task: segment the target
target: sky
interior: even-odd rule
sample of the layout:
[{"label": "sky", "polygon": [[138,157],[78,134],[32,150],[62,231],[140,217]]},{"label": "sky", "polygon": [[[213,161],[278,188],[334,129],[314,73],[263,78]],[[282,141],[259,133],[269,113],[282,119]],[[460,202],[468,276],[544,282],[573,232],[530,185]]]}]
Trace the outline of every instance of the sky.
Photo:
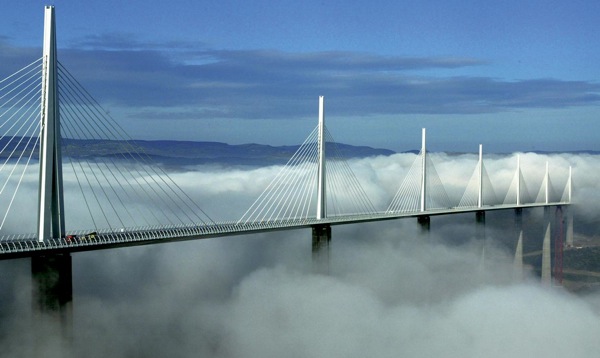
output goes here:
[{"label": "sky", "polygon": [[[210,141],[280,145],[301,143],[317,123],[319,95],[325,96],[327,125],[337,142],[386,148],[399,151],[419,148],[421,127],[428,127],[430,150],[475,152],[481,142],[488,151],[567,150],[599,150],[597,139],[600,92],[600,40],[596,35],[600,4],[595,1],[387,1],[358,2],[324,1],[261,1],[245,2],[220,1],[109,1],[55,2],[59,60],[134,138]],[[0,20],[0,77],[4,77],[39,58],[43,28],[43,1],[5,3]]]}]

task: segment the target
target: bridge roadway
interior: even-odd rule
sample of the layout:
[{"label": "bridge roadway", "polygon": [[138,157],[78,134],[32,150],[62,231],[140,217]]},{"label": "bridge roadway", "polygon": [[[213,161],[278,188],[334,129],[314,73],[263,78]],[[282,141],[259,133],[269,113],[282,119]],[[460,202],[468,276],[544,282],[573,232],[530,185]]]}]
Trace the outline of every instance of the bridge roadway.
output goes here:
[{"label": "bridge roadway", "polygon": [[227,222],[196,226],[147,228],[131,231],[109,231],[95,233],[87,236],[83,234],[71,239],[62,238],[39,242],[36,237],[10,239],[2,238],[0,242],[0,260],[64,253],[87,251],[181,241],[202,239],[305,228],[309,228],[318,225],[337,225],[398,219],[414,217],[414,218],[454,214],[540,207],[566,206],[571,204],[567,202],[555,202],[553,203],[535,203],[516,205],[512,204],[475,207],[460,207],[413,212],[398,212],[334,216],[323,219],[310,218],[306,219],[284,219],[262,222],[245,223]]}]

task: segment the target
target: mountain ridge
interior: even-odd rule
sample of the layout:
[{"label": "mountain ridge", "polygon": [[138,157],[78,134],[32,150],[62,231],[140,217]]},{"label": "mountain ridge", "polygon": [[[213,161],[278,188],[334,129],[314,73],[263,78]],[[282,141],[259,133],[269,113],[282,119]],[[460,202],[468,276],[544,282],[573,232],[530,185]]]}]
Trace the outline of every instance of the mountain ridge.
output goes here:
[{"label": "mountain ridge", "polygon": [[[251,143],[233,145],[221,142],[203,141],[146,140],[115,141],[111,140],[87,140],[63,139],[64,155],[76,157],[120,156],[127,152],[137,149],[161,163],[185,165],[218,163],[241,165],[276,164],[286,163],[298,149],[300,145],[275,146]],[[391,155],[396,153],[392,150],[363,146],[356,146],[337,143],[335,145],[337,154],[344,159],[359,158],[382,155]],[[328,148],[334,143],[327,143]]]},{"label": "mountain ridge", "polygon": [[[277,146],[253,143],[237,144],[228,144],[223,142],[211,141],[146,140],[75,139],[63,138],[63,156],[78,158],[109,157],[126,159],[125,155],[137,151],[159,163],[174,165],[218,164],[241,165],[258,165],[285,164],[294,154],[301,145],[287,145]],[[337,156],[344,159],[380,156],[387,156],[397,153],[393,150],[363,146],[357,146],[335,142],[335,149]],[[23,144],[29,142],[25,137],[20,140],[11,140],[5,137],[0,139],[0,144],[4,149],[0,156],[5,158],[10,155],[31,153],[31,148]],[[534,153],[545,154],[557,154],[562,153],[600,155],[600,151],[585,150],[575,151],[529,151]],[[445,152],[449,155],[460,155],[466,153],[460,152]],[[417,149],[400,152],[403,153],[419,153]],[[332,143],[327,143],[328,153],[332,148]],[[37,159],[37,151],[31,156]],[[507,153],[488,153],[492,154],[509,154]]]}]

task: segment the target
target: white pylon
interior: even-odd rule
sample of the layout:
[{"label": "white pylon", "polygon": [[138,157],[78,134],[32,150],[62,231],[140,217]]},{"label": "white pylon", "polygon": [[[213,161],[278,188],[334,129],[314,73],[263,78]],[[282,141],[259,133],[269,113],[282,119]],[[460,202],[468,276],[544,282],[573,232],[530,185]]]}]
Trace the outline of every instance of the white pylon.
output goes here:
[{"label": "white pylon", "polygon": [[549,163],[550,162],[546,161],[545,184],[545,204],[548,204],[549,202]]},{"label": "white pylon", "polygon": [[572,195],[572,166],[569,166],[569,170],[568,185],[568,203],[571,203]]},{"label": "white pylon", "polygon": [[318,144],[319,154],[318,173],[317,208],[316,219],[322,219],[326,218],[326,178],[325,147],[324,124],[324,97],[319,95],[319,111]]},{"label": "white pylon", "polygon": [[43,243],[46,239],[65,237],[65,228],[63,194],[62,163],[60,135],[59,108],[57,86],[57,70],[55,24],[54,11],[54,6],[45,6],[43,55],[41,119],[40,142],[40,160],[38,222],[38,241]]},{"label": "white pylon", "polygon": [[478,182],[478,208],[481,208],[483,205],[483,157],[482,144],[480,144],[479,147],[479,168],[478,177],[479,175]]},{"label": "white pylon", "polygon": [[422,160],[421,185],[420,206],[420,211],[422,212],[426,211],[426,129],[422,127],[422,146],[421,150]]},{"label": "white pylon", "polygon": [[516,198],[516,205],[521,205],[521,182],[520,177],[521,179],[520,164],[520,155],[517,155],[517,169],[516,173],[517,179]]}]

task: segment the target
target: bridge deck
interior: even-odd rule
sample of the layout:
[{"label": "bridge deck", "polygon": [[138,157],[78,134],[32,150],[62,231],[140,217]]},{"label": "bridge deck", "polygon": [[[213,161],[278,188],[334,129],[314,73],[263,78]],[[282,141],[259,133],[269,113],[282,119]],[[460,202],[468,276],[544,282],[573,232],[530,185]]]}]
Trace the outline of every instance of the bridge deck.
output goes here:
[{"label": "bridge deck", "polygon": [[175,227],[147,228],[133,231],[111,232],[101,232],[70,238],[51,239],[44,242],[39,242],[36,237],[23,238],[0,241],[0,260],[51,254],[87,251],[133,246],[220,237],[266,232],[308,228],[317,225],[339,225],[355,223],[379,221],[415,217],[434,216],[487,211],[558,206],[569,206],[568,202],[542,203],[536,203],[516,205],[501,205],[477,207],[461,207],[442,209],[434,209],[421,212],[400,212],[350,215],[328,217],[324,219],[311,218],[307,219],[283,219],[265,222],[240,223],[234,222],[228,222],[197,226]]}]

